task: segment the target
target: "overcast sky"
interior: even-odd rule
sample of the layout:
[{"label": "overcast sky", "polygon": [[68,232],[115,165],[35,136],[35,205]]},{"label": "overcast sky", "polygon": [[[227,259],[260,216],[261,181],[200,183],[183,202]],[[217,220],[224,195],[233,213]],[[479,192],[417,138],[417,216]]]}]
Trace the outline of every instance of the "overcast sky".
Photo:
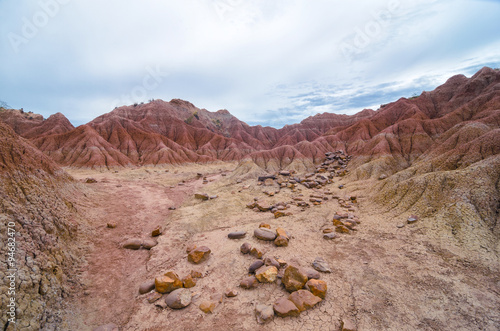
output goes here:
[{"label": "overcast sky", "polygon": [[425,0],[419,1],[397,0],[177,0],[105,0],[44,0],[36,1],[0,0],[0,99],[13,107],[42,114],[46,117],[60,111],[76,125],[85,123],[117,106],[156,99],[180,98],[211,111],[226,109],[244,122],[279,127],[297,122],[316,113],[330,112],[352,114],[366,108],[377,109],[380,104],[419,94],[424,90],[432,90],[452,75],[461,73],[470,76],[483,66],[500,67],[500,1],[472,0]]}]

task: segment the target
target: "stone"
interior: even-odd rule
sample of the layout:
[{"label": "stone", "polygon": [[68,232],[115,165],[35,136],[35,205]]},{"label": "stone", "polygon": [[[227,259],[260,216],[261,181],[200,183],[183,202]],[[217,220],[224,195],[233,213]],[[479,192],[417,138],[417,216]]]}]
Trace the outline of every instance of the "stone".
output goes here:
[{"label": "stone", "polygon": [[192,296],[190,291],[186,289],[182,288],[175,290],[168,295],[165,300],[167,306],[173,309],[181,309],[186,307],[190,305]]},{"label": "stone", "polygon": [[115,223],[107,223],[107,228],[113,229],[117,227],[117,224]]},{"label": "stone", "polygon": [[350,231],[346,226],[342,225],[338,226],[337,226],[335,230],[338,233],[349,233]]},{"label": "stone", "polygon": [[401,228],[405,227],[405,224],[403,223],[401,223],[397,225],[397,228]]},{"label": "stone", "polygon": [[281,171],[278,173],[282,176],[289,176],[291,175],[290,171]]},{"label": "stone", "polygon": [[119,330],[118,326],[113,323],[107,323],[109,324],[102,325],[98,327],[93,329],[93,331],[119,331]]},{"label": "stone", "polygon": [[158,236],[162,234],[162,230],[161,227],[157,226],[159,227],[157,227],[152,231],[151,236],[154,237]]},{"label": "stone", "polygon": [[273,320],[274,316],[274,313],[273,306],[270,306],[262,304],[258,304],[255,309],[257,322],[260,324],[264,324],[269,322]]},{"label": "stone", "polygon": [[238,291],[236,289],[232,288],[230,289],[226,289],[225,294],[226,297],[234,297],[238,295]]},{"label": "stone", "polygon": [[267,241],[273,241],[275,240],[277,235],[276,234],[275,232],[269,229],[265,228],[254,229],[254,236],[259,239]]},{"label": "stone", "polygon": [[155,280],[155,287],[156,291],[163,294],[165,293],[169,293],[177,289],[182,288],[182,282],[176,274],[172,272],[168,272],[163,275],[164,276],[156,277]]},{"label": "stone", "polygon": [[196,281],[192,276],[190,273],[189,275],[188,275],[182,279],[182,284],[184,288],[191,288],[195,286],[196,286]]},{"label": "stone", "polygon": [[265,180],[264,183],[265,186],[270,186],[274,185],[274,180],[270,178],[269,178]]},{"label": "stone", "polygon": [[264,228],[271,229],[271,226],[269,224],[265,223],[260,223],[259,226],[259,228]]},{"label": "stone", "polygon": [[353,321],[348,319],[343,319],[341,322],[341,326],[340,330],[343,331],[356,331],[357,329]]},{"label": "stone", "polygon": [[240,287],[244,288],[245,289],[251,289],[257,287],[259,282],[255,276],[251,276],[243,279],[240,283]]},{"label": "stone", "polygon": [[270,205],[264,202],[260,202],[258,200],[255,204],[255,207],[262,212],[266,212],[272,209]]},{"label": "stone", "polygon": [[272,283],[276,280],[278,272],[278,269],[274,266],[263,266],[261,267],[255,271],[255,275],[257,279],[260,283]]},{"label": "stone", "polygon": [[327,233],[323,235],[323,238],[329,240],[331,240],[337,238],[337,235],[334,233]]},{"label": "stone", "polygon": [[145,294],[155,289],[155,280],[150,280],[143,283],[139,286],[139,293],[141,294]]},{"label": "stone", "polygon": [[193,270],[191,270],[190,274],[192,278],[203,278],[203,276],[201,272]]},{"label": "stone", "polygon": [[274,212],[274,217],[277,219],[278,218],[287,216],[288,215],[284,212],[279,210]]},{"label": "stone", "polygon": [[284,296],[283,298],[278,299],[273,305],[273,309],[276,315],[280,317],[296,316],[300,316],[300,311],[294,303]]},{"label": "stone", "polygon": [[268,257],[264,259],[264,264],[268,266],[275,266],[278,270],[280,267],[280,263],[275,259],[271,257]]},{"label": "stone", "polygon": [[140,249],[142,244],[142,240],[140,239],[135,238],[133,239],[129,239],[125,241],[122,245],[123,248],[128,249],[136,250]]},{"label": "stone", "polygon": [[329,273],[333,272],[332,271],[330,267],[326,261],[321,257],[316,257],[312,265],[314,269],[320,272]]},{"label": "stone", "polygon": [[198,247],[194,244],[191,244],[187,246],[186,249],[186,253],[188,253],[197,248]]},{"label": "stone", "polygon": [[285,229],[281,228],[277,228],[276,231],[277,236],[282,236],[288,239],[289,239],[289,237],[288,233]]},{"label": "stone", "polygon": [[412,224],[418,221],[418,216],[412,215],[407,219],[407,223],[409,224]]},{"label": "stone", "polygon": [[192,263],[197,264],[201,263],[205,261],[209,258],[211,251],[208,247],[204,246],[201,246],[189,252],[188,257],[188,261]]},{"label": "stone", "polygon": [[263,257],[264,253],[258,249],[254,247],[254,248],[251,249],[250,254],[251,255],[255,257],[256,258],[261,259]]},{"label": "stone", "polygon": [[320,277],[320,276],[319,272],[312,268],[306,267],[302,268],[301,267],[301,271],[309,278],[307,279],[319,279]]},{"label": "stone", "polygon": [[287,237],[279,235],[274,241],[274,244],[279,247],[284,247],[288,246],[289,240]]},{"label": "stone", "polygon": [[162,294],[155,291],[154,292],[150,292],[146,297],[146,298],[149,304],[154,303],[160,299],[161,299],[163,295]]},{"label": "stone", "polygon": [[331,233],[335,231],[331,228],[325,228],[324,230],[323,228],[323,233]]},{"label": "stone", "polygon": [[264,265],[264,262],[262,260],[258,260],[256,261],[255,261],[250,265],[248,273],[255,273],[255,271]]},{"label": "stone", "polygon": [[93,183],[97,183],[97,180],[93,178],[86,178],[85,181],[85,183],[90,183],[88,184]]},{"label": "stone", "polygon": [[302,270],[295,266],[289,265],[285,270],[282,281],[287,291],[291,292],[296,291],[302,289],[308,280],[307,276]]},{"label": "stone", "polygon": [[246,254],[250,253],[250,252],[252,248],[250,244],[246,242],[247,243],[242,244],[240,248],[240,252],[244,254]]},{"label": "stone", "polygon": [[247,232],[245,231],[236,231],[228,234],[228,238],[231,239],[241,239],[245,237]]},{"label": "stone", "polygon": [[142,242],[142,247],[145,249],[149,250],[157,245],[159,243],[156,240],[152,239],[147,239]]},{"label": "stone", "polygon": [[172,206],[167,209],[169,210],[176,210],[176,207]]},{"label": "stone", "polygon": [[378,179],[381,180],[383,180],[387,178],[388,176],[385,174],[381,174]]},{"label": "stone", "polygon": [[310,292],[306,290],[299,290],[289,294],[291,295],[287,298],[292,302],[293,302],[300,312],[304,311],[313,307],[318,303],[322,301],[321,297],[316,296]]},{"label": "stone", "polygon": [[201,194],[203,193],[196,193],[195,196],[196,199],[199,199],[205,201],[205,200],[209,200],[209,195],[205,193]]},{"label": "stone", "polygon": [[321,299],[325,299],[326,294],[327,290],[327,284],[325,281],[321,280],[314,279],[310,279],[306,284],[306,289],[310,291],[313,295],[320,297]]},{"label": "stone", "polygon": [[206,300],[200,303],[202,304],[199,305],[199,309],[205,313],[213,313],[214,310],[216,306],[216,303],[211,301]]}]

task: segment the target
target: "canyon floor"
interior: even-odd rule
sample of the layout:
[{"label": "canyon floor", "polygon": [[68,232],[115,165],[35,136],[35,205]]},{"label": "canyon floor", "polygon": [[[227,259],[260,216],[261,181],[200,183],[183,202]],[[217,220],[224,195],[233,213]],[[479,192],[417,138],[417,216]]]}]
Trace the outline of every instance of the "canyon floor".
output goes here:
[{"label": "canyon floor", "polygon": [[[206,165],[194,165],[142,168],[114,171],[66,170],[76,179],[83,182],[89,177],[96,179],[97,183],[85,184],[85,192],[75,206],[87,223],[84,236],[88,246],[86,263],[78,273],[83,286],[77,289],[66,305],[62,328],[69,330],[93,330],[99,326],[112,323],[124,330],[339,330],[342,322],[350,323],[360,330],[500,330],[500,264],[497,253],[486,248],[481,253],[465,251],[452,237],[437,236],[434,230],[440,219],[421,218],[415,223],[407,225],[408,214],[395,214],[372,203],[374,180],[351,182],[347,178],[337,177],[320,192],[330,188],[330,198],[317,206],[311,206],[304,211],[294,206],[287,210],[291,215],[275,219],[271,212],[257,212],[245,206],[256,198],[272,203],[287,202],[302,194],[306,201],[316,190],[299,185],[296,192],[276,186],[257,186],[257,179],[235,173],[236,163],[223,162]],[[256,304],[272,305],[277,299],[288,295],[285,289],[276,283],[260,284],[257,288],[248,290],[239,287],[240,281],[248,275],[248,267],[256,258],[240,253],[240,246],[246,242],[264,251],[266,255],[309,268],[316,257],[323,257],[332,269],[332,273],[321,273],[321,279],[328,283],[326,299],[297,317],[275,317],[270,323],[261,325],[256,322],[255,309]],[[141,284],[172,270],[182,278],[192,270],[201,272],[203,276],[191,290],[193,294],[191,306],[178,310],[158,307],[147,301],[148,294],[139,295],[138,289]],[[334,195],[347,199],[352,195],[357,195],[354,214],[361,220],[354,231],[331,240],[324,239],[322,230],[331,226],[335,212],[345,212]],[[288,247],[280,247],[253,237],[253,231],[263,222],[270,224],[273,230],[279,227],[286,229],[291,236]],[[122,248],[121,244],[128,238],[151,239],[151,231],[158,226],[163,227],[163,234],[156,238],[159,244],[150,250],[131,250]],[[197,265],[188,262],[186,248],[191,244],[210,247],[212,253],[207,261]],[[205,300],[218,301],[212,314],[201,312],[198,305]],[[227,234],[239,230],[248,231],[244,239],[230,240]],[[204,201],[194,198],[195,193],[218,195],[216,199]],[[238,296],[230,298],[223,296],[227,288],[237,288]],[[263,191],[280,191],[271,198]],[[204,184],[197,172],[207,177],[208,183]],[[116,228],[108,228],[106,223],[116,223]]]}]

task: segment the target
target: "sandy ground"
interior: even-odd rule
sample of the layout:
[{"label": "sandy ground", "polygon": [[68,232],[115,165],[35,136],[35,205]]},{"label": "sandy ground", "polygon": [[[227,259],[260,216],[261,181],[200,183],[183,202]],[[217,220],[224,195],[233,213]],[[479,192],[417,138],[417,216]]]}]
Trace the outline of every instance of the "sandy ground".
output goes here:
[{"label": "sandy ground", "polygon": [[[81,275],[84,288],[71,299],[63,328],[70,330],[91,330],[100,325],[114,322],[122,330],[339,330],[341,321],[349,320],[360,330],[500,330],[500,264],[496,252],[484,252],[481,256],[465,251],[450,239],[436,237],[431,230],[437,219],[421,219],[417,223],[398,228],[409,215],[384,214],[370,202],[370,183],[351,183],[339,178],[326,187],[342,198],[354,194],[359,197],[355,213],[361,221],[356,232],[341,235],[335,240],[323,240],[322,228],[331,226],[334,213],[344,211],[335,199],[330,199],[319,206],[312,206],[304,211],[296,207],[288,209],[294,215],[275,219],[271,213],[256,212],[244,207],[255,198],[271,202],[287,202],[302,193],[307,200],[314,191],[301,186],[299,191],[258,186],[256,178],[237,183],[238,178],[231,175],[235,163],[219,163],[210,165],[189,165],[181,167],[147,168],[100,172],[67,169],[79,181],[91,176],[99,182],[88,185],[89,192],[77,207],[93,229],[88,238],[92,245]],[[258,325],[255,316],[255,305],[260,303],[272,305],[275,300],[288,295],[282,286],[275,284],[261,284],[257,289],[247,290],[238,287],[241,279],[247,276],[247,268],[256,258],[240,253],[239,248],[244,241],[263,250],[265,254],[309,267],[316,257],[323,257],[329,264],[333,273],[322,273],[320,278],[328,283],[328,293],[324,301],[297,317],[276,318],[268,324]],[[146,295],[138,295],[139,285],[171,270],[183,277],[192,270],[199,271],[204,275],[193,289],[193,303],[182,311],[158,307],[147,302]],[[283,226],[292,236],[288,247],[278,247],[253,237],[253,232],[261,222],[269,223],[273,229]],[[159,224],[165,229],[152,250],[125,250],[119,245],[127,238],[151,238],[151,231]],[[186,247],[191,244],[208,246],[213,251],[209,260],[196,266],[187,261]],[[228,288],[236,288],[240,294],[233,298],[223,298],[212,314],[206,314],[197,307],[204,300],[215,300]],[[229,240],[226,234],[236,230],[247,230],[246,239]],[[219,196],[216,200],[202,201],[193,197],[198,192]],[[208,185],[197,178],[196,173],[207,175]],[[263,195],[264,190],[280,192],[273,197]],[[110,221],[118,226],[112,230],[105,226]],[[345,190],[338,189],[339,183],[346,184]]]}]

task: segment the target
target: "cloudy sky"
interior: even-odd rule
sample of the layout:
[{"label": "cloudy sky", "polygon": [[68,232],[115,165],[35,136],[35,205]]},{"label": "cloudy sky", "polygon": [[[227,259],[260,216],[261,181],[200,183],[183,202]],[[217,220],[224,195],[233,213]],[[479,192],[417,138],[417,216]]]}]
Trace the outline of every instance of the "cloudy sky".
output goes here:
[{"label": "cloudy sky", "polygon": [[377,109],[380,104],[419,94],[424,90],[432,90],[454,74],[470,76],[483,66],[500,67],[500,1],[474,0],[355,0],[140,0],[44,0],[34,1],[0,0],[0,99],[13,107],[42,114],[46,117],[60,111],[76,125],[85,123],[117,106],[156,99],[182,98],[211,111],[226,109],[246,123],[276,126],[294,123],[317,113],[330,112],[352,114],[366,108]]}]

